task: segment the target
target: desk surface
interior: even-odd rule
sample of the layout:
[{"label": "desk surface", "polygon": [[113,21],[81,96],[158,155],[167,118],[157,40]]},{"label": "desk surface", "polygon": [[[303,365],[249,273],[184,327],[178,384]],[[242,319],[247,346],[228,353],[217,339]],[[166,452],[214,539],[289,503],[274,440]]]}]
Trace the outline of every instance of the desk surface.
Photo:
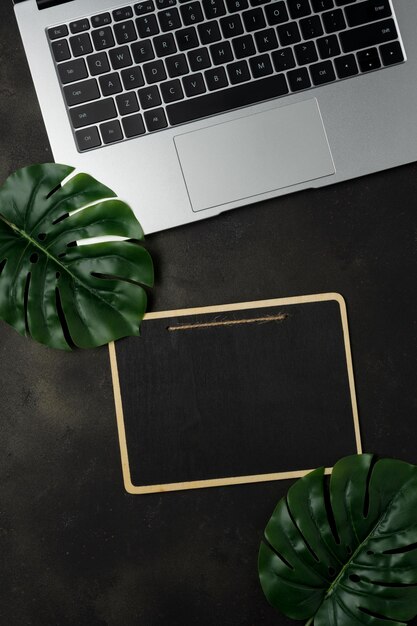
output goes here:
[{"label": "desk surface", "polygon": [[[140,497],[127,495],[123,489],[107,349],[69,354],[51,351],[19,337],[15,332],[0,322],[0,374],[2,397],[0,428],[0,531],[2,547],[0,598],[2,622],[11,626],[200,626],[285,626],[294,623],[279,617],[265,601],[257,581],[257,551],[262,531],[278,499],[290,485],[284,482]],[[217,218],[149,237],[148,244],[157,265],[156,285],[151,302],[153,311],[330,291],[342,292],[347,301],[364,449],[417,463],[416,387],[415,383],[417,303],[415,276],[417,249],[417,164],[317,191],[305,192],[225,214]],[[0,9],[0,181],[18,167],[52,158],[9,1],[4,1]]]}]

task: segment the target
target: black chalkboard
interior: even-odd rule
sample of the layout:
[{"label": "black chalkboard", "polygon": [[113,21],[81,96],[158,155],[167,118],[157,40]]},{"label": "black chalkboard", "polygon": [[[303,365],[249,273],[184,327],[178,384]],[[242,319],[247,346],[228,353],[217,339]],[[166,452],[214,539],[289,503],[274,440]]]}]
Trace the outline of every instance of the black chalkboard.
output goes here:
[{"label": "black chalkboard", "polygon": [[129,492],[140,493],[285,478],[319,466],[331,467],[339,457],[361,451],[344,299],[335,293],[315,296],[149,314],[143,323],[141,337],[123,340],[110,347],[125,485]]}]

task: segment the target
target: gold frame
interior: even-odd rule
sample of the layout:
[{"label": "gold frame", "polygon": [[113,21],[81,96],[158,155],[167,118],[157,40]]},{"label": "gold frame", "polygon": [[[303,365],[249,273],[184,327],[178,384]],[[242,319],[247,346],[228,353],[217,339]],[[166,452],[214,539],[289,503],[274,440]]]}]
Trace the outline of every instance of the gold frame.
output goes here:
[{"label": "gold frame", "polygon": [[[136,486],[132,483],[130,469],[119,377],[116,350],[114,342],[109,344],[109,350],[117,423],[124,485],[127,492],[131,494],[144,494],[213,487],[299,478],[309,473],[312,469],[264,474],[202,480],[145,486]],[[352,408],[356,446],[358,454],[362,453],[362,448],[357,405],[347,315],[345,299],[339,293],[326,293],[320,294],[287,298],[282,298],[213,306],[146,313],[144,320],[160,319],[172,317],[226,312],[250,309],[328,301],[337,301],[340,307]],[[331,468],[326,468],[326,473],[331,473]]]}]

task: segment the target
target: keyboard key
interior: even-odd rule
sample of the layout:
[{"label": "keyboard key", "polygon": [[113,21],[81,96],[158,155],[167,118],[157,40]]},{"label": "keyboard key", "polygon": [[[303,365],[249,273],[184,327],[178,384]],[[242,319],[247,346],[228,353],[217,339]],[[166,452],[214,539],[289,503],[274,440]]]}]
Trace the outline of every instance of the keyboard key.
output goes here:
[{"label": "keyboard key", "polygon": [[306,16],[311,14],[311,9],[310,5],[309,0],[288,0],[288,6],[291,18],[294,19],[298,19]]},{"label": "keyboard key", "polygon": [[328,10],[333,8],[334,4],[333,0],[311,0],[312,6],[314,12],[320,12]]},{"label": "keyboard key", "polygon": [[86,31],[90,29],[90,25],[89,20],[86,18],[70,23],[70,30],[72,34],[77,34]]},{"label": "keyboard key", "polygon": [[314,16],[300,20],[299,26],[300,25],[302,36],[306,40],[319,37],[323,35],[323,29],[321,21],[319,16]]},{"label": "keyboard key", "polygon": [[139,113],[128,117],[124,117],[122,120],[123,129],[126,136],[128,138],[136,137],[145,133],[145,129],[142,117]]},{"label": "keyboard key", "polygon": [[397,41],[392,43],[386,44],[380,47],[380,52],[382,60],[384,66],[388,66],[393,64],[400,63],[404,61],[404,56],[400,42]]},{"label": "keyboard key", "polygon": [[336,77],[332,62],[330,61],[322,61],[324,62],[317,63],[310,66],[310,72],[312,79],[314,85],[317,86],[325,84],[336,80]]},{"label": "keyboard key", "polygon": [[229,64],[227,67],[227,71],[229,76],[230,83],[233,85],[238,84],[250,80],[251,77],[248,65],[246,60],[242,60],[237,62]]},{"label": "keyboard key", "polygon": [[137,33],[133,20],[114,25],[114,31],[116,38],[118,44],[122,44],[129,43],[138,39]]},{"label": "keyboard key", "polygon": [[144,114],[146,126],[149,132],[153,132],[167,127],[168,125],[165,114],[164,110],[162,108],[148,111]]},{"label": "keyboard key", "polygon": [[306,89],[311,87],[311,83],[310,78],[308,72],[306,68],[298,68],[287,73],[287,76],[291,90],[294,91],[298,91]]},{"label": "keyboard key", "polygon": [[256,51],[252,35],[245,35],[232,40],[233,47],[235,56],[238,60],[255,54]]},{"label": "keyboard key", "polygon": [[248,8],[249,4],[248,5],[248,0],[226,0],[227,8],[230,14],[231,13],[243,10]]},{"label": "keyboard key", "polygon": [[170,54],[174,54],[177,50],[175,39],[171,33],[166,33],[166,34],[155,37],[153,41],[155,50],[158,57],[163,57]]},{"label": "keyboard key", "polygon": [[61,26],[57,26],[49,29],[48,32],[49,39],[52,40],[59,39],[67,36],[68,34],[68,28],[65,24]]},{"label": "keyboard key", "polygon": [[110,144],[123,139],[123,135],[120,124],[119,120],[115,120],[110,122],[105,123],[100,126],[100,129],[104,144]]},{"label": "keyboard key", "polygon": [[88,33],[84,33],[70,38],[69,40],[73,55],[74,57],[84,56],[93,52],[93,48],[92,46],[90,37]]},{"label": "keyboard key", "polygon": [[147,82],[151,84],[165,80],[167,78],[164,64],[161,60],[157,60],[144,64],[142,68]]},{"label": "keyboard key", "polygon": [[260,52],[266,52],[278,48],[278,41],[275,32],[273,28],[264,30],[255,33],[255,38],[259,53]]},{"label": "keyboard key", "polygon": [[84,151],[98,147],[102,145],[98,130],[96,127],[92,127],[81,130],[75,133],[77,144],[80,151]]},{"label": "keyboard key", "polygon": [[165,103],[170,103],[184,98],[184,94],[183,92],[181,83],[179,79],[175,79],[161,84],[160,87],[162,96]]},{"label": "keyboard key", "polygon": [[321,59],[325,59],[339,55],[341,52],[339,43],[338,39],[336,35],[330,35],[332,36],[322,38],[317,40],[317,45]]},{"label": "keyboard key", "polygon": [[228,16],[220,19],[220,23],[223,35],[225,39],[241,35],[243,32],[243,26],[241,18],[239,14]]},{"label": "keyboard key", "polygon": [[178,77],[188,73],[189,71],[187,60],[184,54],[179,54],[174,56],[168,57],[166,60],[166,66],[169,76],[172,78]]},{"label": "keyboard key", "polygon": [[200,3],[198,2],[189,2],[182,6],[180,10],[183,22],[185,26],[189,26],[203,21],[204,18]]},{"label": "keyboard key", "polygon": [[135,13],[140,16],[154,11],[155,9],[154,5],[153,0],[146,0],[146,1],[135,4],[134,7]]},{"label": "keyboard key", "polygon": [[90,79],[82,82],[69,85],[64,88],[64,94],[68,106],[71,106],[80,104],[100,98],[100,91],[99,91],[96,79]]},{"label": "keyboard key", "polygon": [[279,74],[267,78],[235,86],[225,91],[211,93],[200,96],[168,105],[166,109],[169,120],[172,125],[176,125],[206,117],[284,95],[288,93],[288,87],[284,74]]},{"label": "keyboard key", "polygon": [[84,59],[76,59],[58,66],[58,71],[62,84],[66,85],[65,84],[81,80],[87,78],[88,74]]},{"label": "keyboard key", "polygon": [[335,64],[338,77],[342,79],[357,75],[359,71],[355,56],[354,54],[350,54],[335,59]]},{"label": "keyboard key", "polygon": [[300,32],[296,21],[288,24],[279,26],[277,28],[278,35],[281,46],[283,47],[297,43],[301,41],[301,37]]},{"label": "keyboard key", "polygon": [[95,28],[102,27],[108,25],[112,23],[112,19],[110,13],[104,13],[95,16],[91,18],[92,27]]},{"label": "keyboard key", "polygon": [[294,68],[296,65],[295,58],[292,49],[288,47],[274,52],[272,54],[272,58],[274,66],[276,71],[279,72],[285,71]]},{"label": "keyboard key", "polygon": [[76,129],[98,123],[116,117],[117,115],[116,107],[112,98],[107,98],[109,99],[99,100],[96,102],[82,105],[82,106],[70,109],[70,115],[74,129]]},{"label": "keyboard key", "polygon": [[188,59],[192,72],[199,71],[209,68],[211,65],[210,57],[206,48],[200,48],[190,51],[188,54]]},{"label": "keyboard key", "polygon": [[100,51],[109,48],[115,45],[115,43],[112,31],[110,27],[106,27],[99,30],[92,31],[92,37],[96,51]]},{"label": "keyboard key", "polygon": [[194,27],[188,27],[190,28],[183,29],[176,32],[176,37],[179,50],[183,51],[191,49],[199,46],[199,43],[197,33]]},{"label": "keyboard key", "polygon": [[326,33],[331,33],[342,30],[346,28],[346,23],[342,9],[336,9],[322,14],[322,18],[324,26]]},{"label": "keyboard key", "polygon": [[134,61],[139,64],[140,63],[151,60],[155,58],[155,54],[153,49],[151,40],[145,40],[138,43],[134,43],[131,48],[133,55]]},{"label": "keyboard key", "polygon": [[284,1],[278,1],[280,2],[275,2],[265,7],[265,11],[267,18],[268,24],[272,26],[273,25],[281,24],[287,22],[289,19],[288,13]]},{"label": "keyboard key", "polygon": [[139,90],[138,93],[139,99],[142,109],[148,109],[157,106],[161,104],[161,99],[158,87],[155,84],[154,86],[150,86]]},{"label": "keyboard key", "polygon": [[158,13],[158,17],[160,25],[162,32],[166,32],[171,31],[177,29],[181,27],[181,21],[177,8],[168,10]]},{"label": "keyboard key", "polygon": [[294,47],[294,50],[298,64],[299,65],[304,65],[312,63],[318,61],[318,56],[316,47],[313,41],[302,43]]},{"label": "keyboard key", "polygon": [[108,72],[110,68],[107,55],[104,51],[87,57],[87,62],[89,69],[91,75],[94,76],[102,74]]},{"label": "keyboard key", "polygon": [[249,62],[254,78],[260,78],[268,75],[273,73],[273,70],[269,55],[265,54],[251,58]]},{"label": "keyboard key", "polygon": [[204,80],[202,74],[194,74],[190,76],[185,76],[182,80],[185,93],[187,97],[191,97],[202,94],[206,91]]},{"label": "keyboard key", "polygon": [[357,1],[355,0],[335,0],[336,5],[339,6],[344,6],[352,3]]},{"label": "keyboard key", "polygon": [[349,26],[357,26],[361,25],[384,18],[390,17],[392,14],[391,8],[389,0],[369,0],[359,4],[346,7],[345,12],[346,18]]},{"label": "keyboard key", "polygon": [[64,39],[65,40],[54,41],[52,44],[52,51],[56,62],[66,61],[71,58],[70,48],[69,50],[68,42]]},{"label": "keyboard key", "polygon": [[157,9],[168,9],[171,7],[176,5],[177,4],[177,0],[156,0],[156,3]]},{"label": "keyboard key", "polygon": [[137,97],[135,91],[130,91],[132,92],[122,94],[116,97],[117,106],[120,114],[122,116],[130,114],[135,113],[139,110],[139,105]]},{"label": "keyboard key", "polygon": [[229,62],[233,60],[233,55],[230,43],[227,41],[223,41],[213,45],[209,48],[214,65],[221,65],[225,63]]},{"label": "keyboard key", "polygon": [[155,35],[159,33],[159,27],[156,18],[154,14],[139,18],[136,20],[136,24],[140,37],[144,38]]},{"label": "keyboard key", "polygon": [[129,46],[124,46],[122,47],[113,49],[109,51],[109,55],[112,66],[114,70],[122,69],[129,66],[133,64],[132,58],[130,52]]},{"label": "keyboard key", "polygon": [[127,7],[123,8],[117,9],[113,11],[113,19],[117,22],[129,19],[133,17],[133,11],[131,7]]},{"label": "keyboard key", "polygon": [[220,17],[226,14],[226,8],[223,0],[203,0],[203,6],[206,17],[209,20]]},{"label": "keyboard key", "polygon": [[198,25],[198,30],[201,42],[204,45],[208,45],[215,42],[219,41],[222,37],[221,36],[220,29],[217,21],[214,20]]},{"label": "keyboard key", "polygon": [[142,87],[145,83],[142,72],[141,68],[138,66],[121,71],[121,75],[122,79],[125,90],[138,89],[136,88]]},{"label": "keyboard key", "polygon": [[380,60],[377,48],[373,48],[361,51],[357,53],[357,57],[359,66],[362,72],[366,72],[378,69],[381,67],[381,60]]},{"label": "keyboard key", "polygon": [[218,67],[218,68],[205,71],[205,76],[207,84],[209,90],[212,91],[226,87],[228,84],[226,73],[223,67]]},{"label": "keyboard key", "polygon": [[352,52],[364,48],[369,47],[388,42],[398,37],[396,27],[393,19],[388,19],[379,22],[351,29],[340,34],[340,39],[342,46],[343,52]]},{"label": "keyboard key", "polygon": [[102,92],[105,97],[117,94],[123,91],[119,75],[116,71],[115,73],[109,74],[105,76],[100,77],[99,80]]},{"label": "keyboard key", "polygon": [[264,28],[266,24],[263,12],[261,8],[258,8],[246,11],[242,14],[244,23],[247,31],[250,32]]}]

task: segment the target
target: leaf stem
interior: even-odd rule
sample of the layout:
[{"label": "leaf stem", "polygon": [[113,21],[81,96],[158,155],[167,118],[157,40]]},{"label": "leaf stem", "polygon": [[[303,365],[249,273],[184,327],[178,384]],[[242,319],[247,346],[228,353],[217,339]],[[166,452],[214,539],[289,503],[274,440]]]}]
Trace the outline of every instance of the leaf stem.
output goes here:
[{"label": "leaf stem", "polygon": [[310,626],[312,625],[314,620],[314,615],[313,617],[309,619],[309,621],[304,625],[306,626]]}]

